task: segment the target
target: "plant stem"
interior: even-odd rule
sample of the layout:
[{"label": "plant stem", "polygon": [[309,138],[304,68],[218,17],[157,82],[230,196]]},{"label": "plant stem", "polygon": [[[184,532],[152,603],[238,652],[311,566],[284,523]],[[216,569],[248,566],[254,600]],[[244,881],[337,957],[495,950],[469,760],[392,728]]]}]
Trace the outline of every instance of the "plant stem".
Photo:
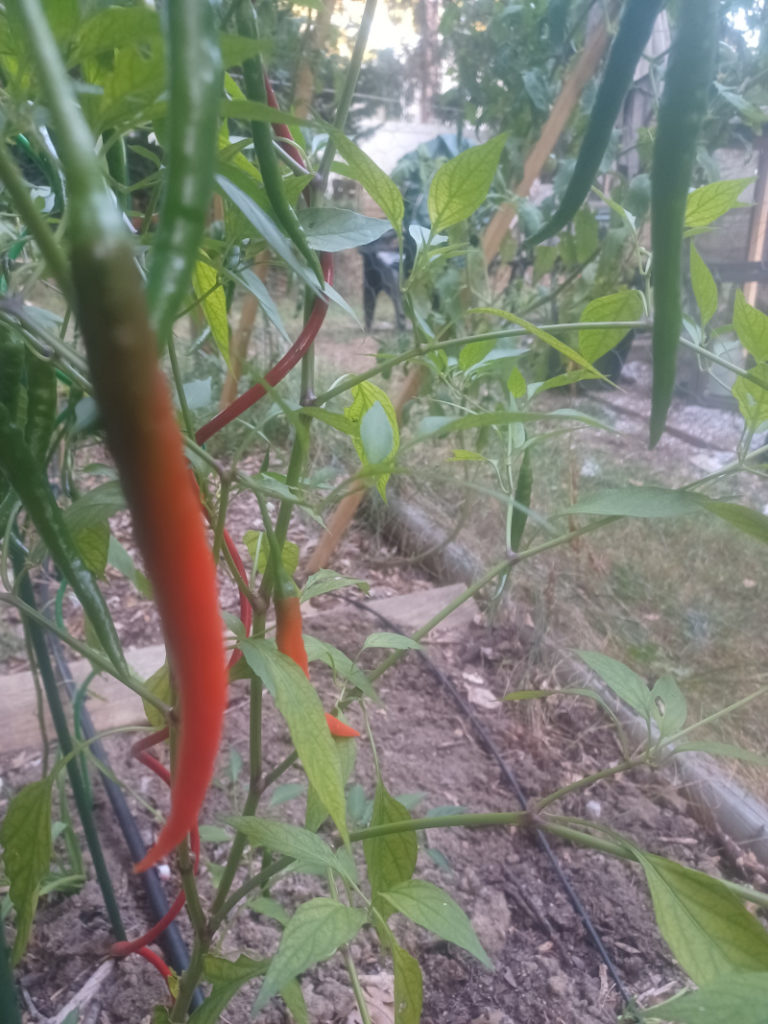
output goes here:
[{"label": "plant stem", "polygon": [[[434,616],[428,622],[413,633],[411,638],[416,641],[422,638],[454,611],[502,573],[506,572],[520,561],[536,556],[544,551],[552,549],[618,520],[620,516],[606,516],[586,525],[527,549],[511,558],[506,558],[492,567],[484,574]],[[368,674],[368,682],[373,682],[408,653],[407,649],[394,651]]]},{"label": "plant stem", "polygon": [[[546,818],[536,820],[536,825],[548,833],[559,837],[579,846],[585,846],[619,859],[638,862],[631,845],[619,843],[601,836],[594,835],[555,821],[551,821]],[[721,879],[716,879],[741,900],[751,902],[768,909],[768,893],[763,893],[748,886]]]},{"label": "plant stem", "polygon": [[[250,768],[249,787],[242,811],[243,816],[251,816],[257,807],[263,789],[261,785],[262,761],[261,727],[262,709],[262,684],[260,678],[252,678],[250,686]],[[238,832],[234,839],[222,873],[211,910],[210,930],[213,935],[223,917],[222,908],[229,893],[247,843],[245,835]]]},{"label": "plant stem", "polygon": [[[356,375],[347,376],[341,382],[315,398],[315,404],[319,406],[324,405],[333,398],[356,385],[381,374],[398,365],[436,351],[441,351],[452,346],[462,346],[471,342],[516,337],[526,337],[531,333],[522,327],[510,326],[509,329],[484,332],[459,338],[449,338],[426,345],[418,344],[407,351],[378,362],[375,367]],[[649,324],[646,320],[636,321],[592,322],[536,325],[540,330],[551,332],[574,330],[601,330],[607,328],[622,328],[640,330],[649,328]]]},{"label": "plant stem", "polygon": [[530,822],[532,816],[526,811],[517,811],[513,812],[496,812],[455,814],[395,821],[351,832],[349,837],[351,842],[361,842],[365,840],[399,833],[440,828],[464,827],[469,828],[514,826],[524,825]]},{"label": "plant stem", "polygon": [[210,921],[210,930],[213,935],[238,903],[251,891],[263,888],[266,882],[290,866],[295,860],[291,857],[285,856],[274,861],[255,876],[249,879],[234,892],[222,905],[217,913],[212,914]]},{"label": "plant stem", "polygon": [[[337,109],[334,125],[337,130],[343,132],[345,127],[349,110],[354,94],[376,7],[376,0],[367,0],[364,9],[340,100]],[[322,194],[325,190],[336,148],[332,136],[329,136],[318,173],[321,183],[318,189]]]},{"label": "plant stem", "polygon": [[168,351],[170,359],[173,378],[186,433],[192,438],[194,435],[194,427],[185,394],[181,372],[174,340],[170,329],[168,335]]},{"label": "plant stem", "polygon": [[37,244],[49,268],[65,295],[72,296],[72,286],[68,263],[61,247],[58,243],[43,214],[32,198],[28,187],[4,142],[0,142],[0,179],[8,192],[14,208],[21,218]]},{"label": "plant stem", "polygon": [[[126,936],[117,902],[85,787],[76,758],[72,757],[67,763],[67,771],[83,829],[114,936],[119,941],[124,941]],[[24,629],[29,633],[61,751],[66,756],[72,754],[74,747],[47,647],[44,631],[39,622],[24,614]],[[23,556],[18,546],[14,545],[12,551],[13,567],[25,605],[34,610],[36,602],[33,588],[28,575],[24,570]]]},{"label": "plant stem", "polygon": [[564,797],[570,793],[590,786],[601,780],[621,773],[643,764],[647,763],[647,757],[627,759],[614,766],[581,778],[549,794],[533,804],[532,810],[537,814],[554,802]]},{"label": "plant stem", "polygon": [[0,1019],[6,1024],[21,1024],[21,1015],[17,1001],[14,980],[9,951],[6,945],[4,929],[4,921],[0,917]]},{"label": "plant stem", "polygon": [[695,352],[702,358],[714,363],[751,382],[756,384],[764,390],[768,390],[768,384],[758,376],[754,375],[751,371],[738,366],[728,360],[684,337],[680,337],[679,342],[684,346]]}]

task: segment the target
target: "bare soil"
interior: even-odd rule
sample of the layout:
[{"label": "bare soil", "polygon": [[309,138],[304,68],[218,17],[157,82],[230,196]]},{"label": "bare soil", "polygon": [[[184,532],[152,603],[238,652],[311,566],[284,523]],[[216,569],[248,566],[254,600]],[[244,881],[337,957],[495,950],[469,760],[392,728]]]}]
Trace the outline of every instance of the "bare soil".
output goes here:
[{"label": "bare soil", "polygon": [[[614,1022],[623,1005],[605,966],[534,836],[521,829],[443,829],[424,833],[416,875],[446,887],[465,909],[496,968],[490,973],[467,954],[403,920],[394,919],[401,942],[418,958],[424,973],[424,1023],[429,1024],[577,1024]],[[589,702],[560,697],[543,704],[498,702],[511,689],[551,686],[555,665],[547,663],[541,649],[524,642],[510,619],[490,628],[477,616],[475,622],[428,645],[427,655],[471,701],[474,715],[492,738],[530,799],[608,764],[619,754],[610,728]],[[381,706],[369,706],[384,779],[392,794],[411,803],[416,816],[450,805],[470,811],[516,811],[519,806],[498,768],[478,743],[473,727],[420,658],[412,655],[380,680]],[[626,991],[651,1003],[684,980],[654,926],[650,904],[638,869],[595,853],[554,843],[563,869],[603,940]],[[97,885],[91,878],[76,895],[43,898],[30,946],[18,972],[30,1022],[53,1017],[95,972],[111,941]],[[726,850],[690,817],[684,799],[664,780],[640,771],[564,801],[564,812],[598,819],[657,852],[698,868],[734,875]],[[100,1024],[132,1024],[147,1020],[151,1005],[168,1000],[161,980],[147,964],[135,957],[119,962],[97,990],[82,1019]],[[245,782],[232,768],[235,753],[247,759],[247,713],[243,691],[234,687],[218,777],[202,820],[217,825],[241,806]],[[95,811],[131,938],[147,928],[145,903],[102,791],[94,784]],[[387,554],[374,537],[354,529],[338,554],[337,568],[372,579],[374,596],[389,596],[429,585],[410,568],[371,568],[367,561]],[[304,977],[303,988],[311,1022],[359,1021],[343,963],[339,954]],[[355,656],[365,636],[382,625],[338,595],[328,595],[306,630]],[[391,1020],[392,972],[369,927],[351,945],[377,1023]],[[239,951],[259,959],[275,950],[280,933],[273,921],[242,905],[222,938],[219,952],[234,959]],[[167,792],[127,757],[129,738],[109,738],[111,762],[131,793],[166,809]],[[1,763],[4,800],[21,785],[39,776],[39,756],[27,752]],[[308,875],[287,875],[271,892],[290,912],[300,901],[323,892],[318,879]],[[287,730],[275,710],[267,706],[264,745],[267,770],[289,752]],[[362,741],[351,781],[372,798],[375,775],[370,752]],[[304,811],[301,797],[272,808],[266,793],[262,813],[300,822]],[[249,1021],[256,984],[235,999],[223,1020]],[[210,893],[210,871],[225,858],[226,846],[208,844],[201,885],[204,895]],[[267,1024],[290,1020],[278,999],[258,1018]],[[312,675],[330,702],[333,683],[319,667]],[[120,626],[131,640],[140,617],[133,608]],[[232,509],[237,531],[254,517],[240,505]],[[151,819],[132,801],[147,841],[152,839]],[[167,884],[170,899],[179,884],[174,876]],[[301,782],[298,770],[280,782]],[[151,618],[142,626],[154,638]]]}]

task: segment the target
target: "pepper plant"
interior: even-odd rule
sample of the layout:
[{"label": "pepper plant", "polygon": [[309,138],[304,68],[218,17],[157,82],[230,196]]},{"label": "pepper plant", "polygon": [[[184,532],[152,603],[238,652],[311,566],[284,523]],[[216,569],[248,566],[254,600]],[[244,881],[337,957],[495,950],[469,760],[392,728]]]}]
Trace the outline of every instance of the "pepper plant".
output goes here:
[{"label": "pepper plant", "polygon": [[[573,407],[547,411],[536,399],[553,384],[524,374],[533,340],[564,356],[569,369],[555,384],[602,376],[593,363],[626,330],[654,328],[654,374],[651,442],[660,439],[674,383],[676,346],[683,331],[679,261],[685,231],[706,227],[738,200],[739,189],[718,184],[688,194],[692,156],[704,110],[718,28],[718,4],[681,0],[660,114],[653,168],[651,251],[638,232],[632,244],[643,285],[589,302],[576,325],[536,323],[467,289],[459,322],[431,318],[433,269],[468,254],[462,226],[484,201],[508,137],[498,136],[442,165],[428,188],[430,227],[412,233],[417,252],[405,296],[415,332],[412,347],[315,395],[313,357],[328,306],[345,303],[333,288],[333,253],[394,229],[403,245],[403,199],[396,185],[343,133],[374,5],[368,0],[334,124],[300,120],[278,109],[264,65],[265,47],[251,3],[168,0],[159,13],[139,4],[80,10],[78,3],[9,0],[0,16],[4,116],[0,163],[4,195],[4,291],[0,306],[0,519],[3,603],[20,611],[55,724],[60,757],[42,778],[15,794],[0,830],[12,907],[13,963],[24,955],[51,852],[51,798],[54,784],[66,770],[114,935],[113,957],[140,954],[167,979],[168,1002],[154,1009],[153,1022],[214,1021],[242,986],[256,981],[256,1012],[280,996],[295,1020],[307,1020],[298,978],[342,948],[363,1021],[370,1019],[348,946],[362,928],[373,928],[394,972],[396,1021],[410,1024],[421,1017],[422,981],[416,958],[400,945],[389,919],[398,911],[492,967],[461,908],[447,891],[415,878],[418,832],[426,828],[528,826],[642,865],[665,941],[699,990],[656,1008],[629,1008],[634,1018],[688,1021],[755,1020],[768,983],[768,934],[744,903],[768,907],[766,895],[648,854],[620,835],[550,812],[562,796],[641,764],[657,764],[691,741],[684,701],[671,676],[650,688],[624,665],[591,651],[582,658],[647,724],[647,741],[616,764],[540,797],[534,810],[413,818],[378,773],[370,825],[353,831],[347,820],[345,789],[360,743],[375,749],[375,729],[367,713],[377,680],[457,605],[457,601],[365,672],[338,650],[304,642],[300,602],[346,582],[335,574],[316,574],[299,593],[291,578],[290,529],[295,508],[326,504],[345,490],[368,482],[383,494],[411,448],[459,432],[485,438],[486,450],[458,459],[492,467],[491,492],[506,510],[504,560],[488,568],[460,598],[510,586],[515,565],[625,517],[705,512],[768,542],[765,516],[707,494],[710,477],[680,490],[628,488],[574,506],[565,531],[532,514],[537,444],[565,423],[599,424]],[[146,873],[171,852],[179,889],[172,905],[145,935],[128,940],[93,818],[80,756],[93,739],[74,741],[64,714],[49,653],[50,637],[142,695],[149,723],[132,748],[142,765],[170,784],[170,811],[156,841],[132,869]],[[279,325],[269,291],[249,268],[268,252],[304,289],[306,318],[297,338],[260,380],[206,422],[195,422],[181,372],[182,324],[192,308],[204,322],[203,337],[227,363],[232,295],[250,291]],[[203,884],[200,815],[215,768],[230,680],[245,680],[251,702],[248,788],[239,813],[226,819],[235,835],[213,885]],[[627,0],[583,149],[561,208],[529,247],[564,228],[584,201],[607,144],[605,125],[641,51],[636,18],[650,32],[649,4]],[[278,951],[229,961],[215,952],[221,930],[247,897],[267,896],[275,879],[310,869],[327,878],[327,895],[309,899],[286,915]],[[100,585],[107,559],[158,605],[170,667],[143,681],[130,671]],[[267,450],[257,476],[212,456],[205,444],[262,400],[275,403],[294,433],[285,473],[271,469]],[[738,458],[718,478],[752,469],[751,436],[766,423],[766,317],[737,296],[733,325],[756,362],[733,385],[747,425]],[[451,412],[422,418],[403,439],[392,402],[373,377],[410,362],[443,387]],[[319,430],[351,441],[363,467],[333,492],[317,493],[306,476],[308,441]],[[44,559],[79,599],[88,622],[85,641],[39,609],[37,565]],[[302,828],[264,812],[264,795],[299,761],[307,782],[306,822]],[[683,340],[707,361],[706,330],[718,300],[715,282],[691,247],[691,275],[699,322],[686,324]],[[326,206],[318,188],[333,167],[368,190],[386,219],[374,219]],[[117,477],[83,494],[74,456],[82,433],[90,430],[105,437]],[[194,937],[189,963],[178,977],[151,947],[186,906]],[[227,528],[228,503],[242,489],[256,494],[264,529],[248,550]],[[285,721],[294,750],[280,760],[261,741],[265,693]],[[314,659],[332,659],[342,685],[332,714],[323,707],[308,677]],[[239,593],[239,616],[225,650],[215,568]],[[131,516],[142,567],[109,535],[108,516],[126,506]],[[31,155],[46,198],[40,206],[18,161],[19,146]],[[18,1019],[0,944],[0,987],[4,1020]],[[301,404],[292,405],[281,383],[301,363]],[[311,131],[327,137],[316,169],[305,145]],[[156,169],[138,181],[132,173],[132,151]],[[239,872],[249,846],[258,866],[246,878]],[[170,766],[150,751],[169,740]],[[271,605],[277,617],[274,641],[266,628]]]}]

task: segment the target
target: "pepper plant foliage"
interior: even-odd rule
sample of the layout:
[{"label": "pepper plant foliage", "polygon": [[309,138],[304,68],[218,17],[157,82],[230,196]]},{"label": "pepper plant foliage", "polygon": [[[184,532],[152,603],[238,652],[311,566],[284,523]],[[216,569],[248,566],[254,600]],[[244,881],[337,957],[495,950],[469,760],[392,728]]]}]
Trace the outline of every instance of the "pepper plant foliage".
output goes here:
[{"label": "pepper plant foliage", "polygon": [[[679,337],[707,363],[712,335],[729,323],[753,365],[731,367],[745,433],[725,478],[753,471],[753,437],[768,424],[768,319],[737,291],[727,307],[695,241],[738,203],[748,181],[712,182],[688,193],[699,124],[686,122],[686,155],[669,150],[687,97],[668,93],[651,199],[676,215],[646,236],[647,182],[619,181],[615,196],[602,195],[609,225],[601,229],[587,195],[604,153],[585,153],[568,188],[578,207],[523,259],[524,274],[493,294],[471,222],[486,199],[504,149],[526,141],[503,133],[441,165],[428,187],[429,225],[408,224],[400,189],[346,134],[343,103],[331,125],[278,110],[263,68],[269,50],[251,6],[169,0],[160,14],[145,6],[9,0],[0,14],[0,59],[4,112],[0,160],[3,272],[0,306],[0,512],[2,603],[19,611],[55,725],[59,754],[40,779],[15,793],[0,830],[14,965],[24,957],[41,897],[82,883],[83,863],[73,830],[65,828],[71,874],[51,873],[53,797],[68,779],[114,935],[113,956],[141,953],[168,981],[168,1004],[154,1008],[154,1021],[215,1021],[244,985],[253,986],[256,1012],[280,997],[295,1020],[308,1019],[299,983],[302,973],[342,950],[357,1000],[364,999],[348,947],[363,928],[374,931],[394,971],[395,1021],[410,1024],[421,1017],[422,979],[418,961],[399,942],[392,918],[400,914],[493,969],[462,908],[449,892],[417,877],[421,828],[525,824],[522,810],[415,819],[377,771],[375,790],[357,809],[350,783],[362,746],[375,752],[376,730],[368,716],[381,674],[418,646],[425,629],[408,638],[383,632],[360,638],[359,650],[390,650],[372,670],[328,643],[301,636],[300,597],[288,577],[304,555],[288,538],[298,509],[316,516],[349,489],[376,488],[384,499],[414,450],[457,435],[456,485],[480,490],[503,507],[505,555],[464,594],[511,587],[514,564],[624,517],[714,516],[766,544],[768,519],[756,510],[712,496],[712,475],[681,490],[633,486],[595,494],[546,519],[533,504],[539,454],[548,437],[567,428],[606,429],[599,419],[540,397],[557,386],[603,377],[600,361],[631,331],[655,326],[654,439],[663,429]],[[543,831],[638,863],[646,878],[660,932],[697,990],[634,1015],[676,1021],[762,1020],[768,973],[768,934],[744,901],[766,908],[768,897],[641,850],[626,838],[546,810],[568,792],[701,745],[674,674],[649,682],[600,651],[580,655],[611,695],[645,722],[646,740],[610,768],[538,798],[536,823]],[[135,756],[171,785],[169,821],[141,869],[178,844],[179,895],[158,929],[128,942],[87,795],[85,741],[72,737],[49,654],[51,642],[140,693],[154,733],[137,737]],[[411,254],[412,272],[402,283],[414,341],[370,372],[344,376],[323,394],[312,393],[312,361],[329,305],[352,311],[333,286],[333,253],[373,241],[391,227]],[[248,791],[237,813],[218,817],[203,809],[224,709],[221,685],[214,701],[216,665],[223,666],[218,613],[194,602],[212,553],[239,597],[239,616],[227,616],[230,682],[245,686],[251,703]],[[231,342],[237,301],[255,300],[286,348],[270,367],[261,351],[246,388],[214,416],[179,370],[190,350],[222,371],[241,373]],[[159,605],[171,666],[142,681],[129,670],[103,591],[107,564]],[[277,951],[251,950],[232,960],[216,953],[219,932],[246,901],[283,928]],[[718,4],[677,3],[672,89],[686,90],[685,60],[717,25]],[[409,363],[431,387],[430,415],[414,412],[403,429],[385,383],[386,372]],[[382,221],[328,205],[313,180],[333,168],[365,188],[387,217]],[[308,447],[316,436],[350,446],[360,468],[332,489],[307,467]],[[190,964],[179,977],[150,947],[186,903],[195,936]],[[272,286],[254,271],[267,260],[305,294],[306,322],[294,342],[284,324]],[[85,640],[41,610],[40,565],[57,569],[59,610],[70,588],[86,613]],[[272,884],[293,872],[325,878],[326,891],[290,908],[271,895]],[[304,779],[304,825],[281,817],[281,779],[298,762]],[[270,702],[283,717],[294,751],[282,760],[262,742],[261,712]],[[240,491],[256,495],[263,518],[240,537],[227,530],[228,504]],[[104,432],[114,459],[98,466],[102,482],[84,489],[78,453]],[[330,667],[337,685],[334,715],[328,714],[308,677],[314,661]],[[324,570],[306,580],[302,599],[367,583]],[[128,507],[142,558],[135,560],[112,533],[110,517]],[[679,275],[668,257],[683,247],[689,258],[691,294],[683,315]],[[574,315],[571,323],[545,323],[538,314],[555,293]],[[3,1020],[19,1020],[0,943]],[[173,732],[177,754],[171,776],[151,751]],[[522,77],[528,98],[544,111],[551,99],[532,75]],[[291,437],[284,472],[270,464],[279,438]],[[283,380],[302,362],[302,405]],[[224,865],[208,860],[207,840],[229,843]],[[709,744],[711,753],[762,760],[740,748]],[[605,133],[586,130],[584,146],[607,146]],[[654,257],[674,280],[650,282]],[[255,474],[240,463],[247,450],[262,461]],[[211,524],[207,543],[200,544],[203,517]],[[269,605],[279,617],[272,640]],[[552,696],[524,691],[508,699]]]}]

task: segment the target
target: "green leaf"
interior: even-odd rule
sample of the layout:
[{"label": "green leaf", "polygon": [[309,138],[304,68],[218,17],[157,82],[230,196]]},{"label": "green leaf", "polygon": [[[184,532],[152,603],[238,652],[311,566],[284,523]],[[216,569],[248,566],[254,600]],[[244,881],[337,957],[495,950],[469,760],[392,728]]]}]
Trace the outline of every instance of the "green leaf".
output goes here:
[{"label": "green leaf", "polygon": [[449,461],[487,461],[486,458],[482,454],[464,449],[453,449],[452,454]]},{"label": "green leaf", "polygon": [[355,587],[368,595],[370,588],[370,584],[363,580],[342,575],[330,569],[322,569],[310,576],[301,591],[301,598],[302,602],[332,591],[349,587]]},{"label": "green leaf", "polygon": [[264,975],[269,965],[269,960],[256,961],[242,954],[233,962],[220,957],[207,954],[204,958],[204,978],[214,986],[210,994],[202,1005],[195,1010],[190,1018],[189,1024],[216,1024],[231,1000],[244,985],[254,978]]},{"label": "green leaf", "polygon": [[768,362],[768,315],[748,304],[741,289],[737,289],[734,302],[733,324],[742,345],[747,349],[757,362]]},{"label": "green leaf", "polygon": [[82,23],[76,43],[71,52],[67,65],[73,67],[87,58],[111,53],[119,48],[142,43],[153,37],[160,41],[161,35],[159,19],[156,11],[145,6],[122,7],[110,6],[96,12]]},{"label": "green leaf", "polygon": [[255,1013],[261,1010],[272,997],[281,991],[283,987],[310,967],[331,957],[341,945],[352,940],[366,921],[366,913],[362,910],[349,907],[328,898],[320,897],[308,901],[300,905],[286,926],[278,949],[273,957],[253,1009]]},{"label": "green leaf", "polygon": [[752,379],[739,376],[734,383],[731,390],[738,403],[740,412],[750,430],[756,431],[763,427],[768,421],[768,365],[763,362],[751,368],[750,375]]},{"label": "green leaf", "polygon": [[286,984],[280,991],[280,995],[283,1000],[290,1015],[293,1020],[294,1024],[309,1024],[309,1019],[307,1007],[299,981],[295,979]]},{"label": "green leaf", "polygon": [[[163,701],[166,705],[171,706],[174,702],[174,696],[167,662],[164,662],[144,683],[145,690]],[[148,701],[142,700],[146,717],[151,725],[155,728],[162,728],[167,722],[160,711]]]},{"label": "green leaf", "polygon": [[87,569],[97,577],[102,578],[107,565],[110,536],[110,529],[108,523],[103,522],[79,530],[73,537],[76,546]]},{"label": "green leaf", "polygon": [[730,758],[761,765],[768,765],[768,757],[757,754],[733,744],[714,741],[704,741],[698,742],[694,740],[674,745],[675,752],[690,751],[698,751],[716,756]]},{"label": "green leaf", "polygon": [[480,145],[469,149],[443,164],[438,169],[430,185],[428,196],[428,209],[433,233],[442,231],[468,218],[486,199],[497,168],[498,163],[509,133],[503,133]]},{"label": "green leaf", "polygon": [[313,292],[318,292],[318,281],[314,272],[299,255],[280,229],[266,212],[245,192],[224,174],[216,174],[217,185],[262,237],[268,245]]},{"label": "green leaf", "polygon": [[[418,853],[418,842],[415,832],[399,832],[363,840],[363,850],[367,866],[369,880],[374,897],[410,879],[415,869]],[[406,808],[387,791],[383,782],[379,777],[375,793],[371,821],[372,826],[410,820],[411,816]]]},{"label": "green leaf", "polygon": [[561,409],[548,413],[538,413],[498,411],[472,414],[457,417],[449,416],[429,416],[422,419],[417,428],[417,439],[422,440],[428,437],[440,437],[454,432],[493,426],[505,426],[512,423],[530,423],[542,421],[567,419],[599,429],[609,429],[606,424],[577,410]]},{"label": "green leaf", "polygon": [[754,182],[754,177],[713,182],[696,189],[688,195],[685,216],[685,228],[704,228],[732,209],[747,206],[748,204],[740,202],[738,198],[748,185]]},{"label": "green leaf", "polygon": [[[584,322],[617,321],[629,321],[641,319],[644,313],[644,302],[641,294],[638,290],[626,289],[619,292],[597,298],[589,303],[582,312],[580,320]],[[617,345],[627,333],[627,327],[608,327],[598,330],[593,329],[578,331],[578,349],[589,363],[593,363]]]},{"label": "green leaf", "polygon": [[142,597],[152,598],[152,587],[144,573],[137,569],[133,560],[121,543],[110,532],[107,558],[109,563],[131,582]]},{"label": "green leaf", "polygon": [[26,785],[14,795],[9,804],[0,828],[0,842],[3,846],[5,871],[9,884],[9,895],[16,912],[16,934],[12,956],[14,964],[18,962],[27,947],[42,882],[48,872],[52,853],[51,820],[51,796],[53,775],[43,779]]},{"label": "green leaf", "polygon": [[276,706],[288,725],[293,743],[308,779],[336,825],[344,841],[349,842],[345,818],[346,806],[341,769],[335,743],[328,729],[322,704],[314,688],[301,669],[289,658],[261,639],[250,639],[241,643],[240,647],[248,663],[273,695]]},{"label": "green leaf", "polygon": [[380,207],[393,228],[401,235],[404,212],[404,204],[402,196],[397,186],[378,166],[371,158],[341,132],[333,132],[333,139],[341,156],[346,161],[347,167],[340,173],[344,173],[350,178],[360,183],[370,196]]},{"label": "green leaf", "polygon": [[248,900],[246,905],[255,913],[272,919],[284,926],[289,921],[289,915],[283,906],[275,898],[264,896],[253,900]]},{"label": "green leaf", "polygon": [[507,311],[491,307],[483,307],[470,310],[471,313],[486,314],[501,317],[515,324],[554,349],[562,355],[584,369],[592,372],[596,378],[607,379],[595,369],[587,359],[574,349],[546,331],[538,327],[534,324]]},{"label": "green leaf", "polygon": [[[266,535],[263,531],[247,530],[243,536],[243,540],[258,572],[264,574],[269,560],[269,550]],[[291,541],[286,541],[283,546],[281,556],[283,567],[289,576],[293,576],[298,566],[299,560],[299,550],[298,545]]]},{"label": "green leaf", "polygon": [[366,696],[379,702],[379,698],[361,669],[345,654],[333,645],[314,637],[305,637],[305,646],[309,662],[318,660],[327,665],[335,675],[348,682]]},{"label": "green leaf", "polygon": [[558,247],[555,245],[540,245],[535,248],[534,254],[533,279],[534,284],[544,275],[551,271],[557,259],[558,253]]},{"label": "green leaf", "polygon": [[727,522],[738,529],[754,537],[764,543],[768,543],[768,516],[754,509],[734,503],[702,498],[702,505],[705,510]]},{"label": "green leaf", "polygon": [[768,973],[758,972],[739,972],[723,976],[693,992],[688,992],[643,1011],[643,1020],[661,1020],[678,1024],[768,1024]]},{"label": "green leaf", "polygon": [[579,656],[606,684],[619,698],[647,719],[652,710],[651,703],[651,695],[645,680],[623,663],[599,652],[589,651],[577,651]]},{"label": "green leaf", "polygon": [[393,958],[394,978],[395,1012],[395,1024],[420,1024],[423,999],[423,987],[422,974],[418,961],[410,954],[393,941],[389,946]]},{"label": "green leaf", "polygon": [[606,490],[581,500],[563,512],[562,515],[605,515],[626,516],[642,518],[664,518],[689,515],[701,509],[700,497],[689,491],[668,489],[649,485],[650,486],[630,486],[623,488]]},{"label": "green leaf", "polygon": [[690,247],[690,273],[691,283],[698,308],[702,326],[706,325],[717,311],[718,307],[718,289],[714,278],[706,264],[697,251],[692,241]]},{"label": "green leaf", "polygon": [[369,635],[366,639],[363,645],[363,649],[376,648],[382,648],[398,650],[421,650],[422,646],[416,641],[409,637],[402,634],[389,632],[376,632]]},{"label": "green leaf", "polygon": [[635,854],[645,872],[651,895],[658,927],[680,965],[696,984],[707,984],[734,970],[768,971],[768,934],[758,921],[720,881],[704,873],[686,867],[662,857],[635,850]]},{"label": "green leaf", "polygon": [[650,693],[650,706],[651,714],[659,729],[662,739],[673,735],[684,727],[687,715],[687,705],[686,700],[673,676],[666,675],[658,679]]},{"label": "green leaf", "polygon": [[273,852],[285,855],[310,865],[315,869],[329,869],[341,875],[354,884],[354,878],[349,877],[341,860],[323,839],[301,827],[257,817],[234,816],[226,819],[227,823],[234,827],[247,838],[250,845],[254,847],[262,846]]},{"label": "green leaf", "polygon": [[514,367],[511,371],[507,380],[507,389],[514,398],[521,398],[525,396],[527,392],[527,383],[524,376],[518,368]]},{"label": "green leaf", "polygon": [[[363,467],[377,466],[394,458],[399,448],[399,431],[396,414],[389,398],[381,388],[365,380],[352,389],[352,403],[344,409],[344,415],[347,420],[356,430],[357,436],[352,435],[352,439]],[[387,471],[377,475],[376,482],[382,498],[386,499],[386,484],[390,475]]]},{"label": "green leaf", "polygon": [[194,293],[200,304],[214,340],[225,362],[229,367],[229,326],[227,312],[226,294],[215,269],[204,261],[197,261],[194,266],[192,280]]},{"label": "green leaf", "polygon": [[576,258],[579,263],[584,263],[591,258],[599,247],[599,241],[598,224],[595,215],[590,209],[582,207],[574,216],[574,240],[576,252]]},{"label": "green leaf", "polygon": [[405,881],[383,893],[383,897],[398,911],[417,924],[470,953],[489,969],[493,969],[493,965],[480,944],[465,913],[446,891],[429,882],[417,880]]},{"label": "green leaf", "polygon": [[496,347],[496,339],[487,339],[467,343],[460,349],[458,357],[458,363],[459,367],[462,371],[466,371],[471,367],[480,362]]},{"label": "green leaf", "polygon": [[389,222],[381,218],[368,217],[349,209],[328,207],[310,207],[299,211],[299,218],[310,247],[319,251],[338,252],[357,247],[375,241],[392,228]]}]

